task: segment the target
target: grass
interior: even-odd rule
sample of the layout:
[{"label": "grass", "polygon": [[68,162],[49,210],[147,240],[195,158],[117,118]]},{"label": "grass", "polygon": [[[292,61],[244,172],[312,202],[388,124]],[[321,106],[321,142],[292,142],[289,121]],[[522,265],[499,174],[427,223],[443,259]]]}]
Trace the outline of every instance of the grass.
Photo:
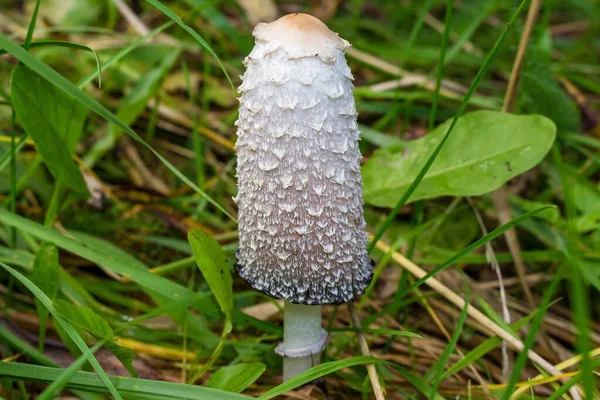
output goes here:
[{"label": "grass", "polygon": [[[235,2],[159,1],[129,2],[134,16],[125,17],[111,2],[73,1],[67,13],[55,13],[50,2],[24,1],[24,8],[4,8],[0,12],[0,215],[0,396],[11,399],[52,398],[57,393],[85,398],[275,398],[311,382],[311,398],[370,398],[374,394],[364,365],[374,363],[387,398],[558,398],[562,395],[593,398],[600,395],[598,372],[600,273],[600,138],[599,8],[591,1],[543,3],[524,56],[523,71],[511,99],[515,114],[542,114],[558,127],[552,150],[537,166],[505,183],[512,222],[501,223],[489,192],[471,198],[490,234],[483,234],[472,210],[461,197],[428,197],[412,204],[410,197],[435,162],[454,162],[443,150],[461,126],[461,115],[483,109],[501,110],[530,2],[470,1],[375,1],[322,2],[332,8],[280,2],[278,13],[305,11],[318,16],[354,46],[347,57],[354,76],[365,163],[425,135],[445,120],[452,120],[440,143],[431,144],[412,170],[413,183],[387,208],[366,200],[365,211],[377,278],[357,307],[362,328],[356,330],[345,307],[324,306],[324,324],[330,328],[330,340],[321,365],[282,385],[280,360],[272,350],[281,339],[281,312],[272,300],[253,290],[232,272],[233,284],[222,288],[211,272],[211,258],[222,268],[232,267],[237,246],[235,156],[236,88],[252,43],[250,16]],[[74,152],[59,162],[76,164],[91,188],[92,201],[52,175],[47,163],[32,144],[11,89],[10,74],[21,63],[57,88],[56,105],[72,99],[89,111],[82,131],[76,133]],[[531,353],[511,351],[510,376],[504,376],[500,352],[502,342],[484,322],[489,321],[548,363],[532,363]],[[51,261],[41,255],[51,245],[61,252],[55,274],[44,279],[59,288],[56,299],[32,273]],[[503,319],[499,284],[484,252],[490,242],[501,265],[511,322]],[[510,227],[516,229],[526,274],[518,274],[503,236]],[[86,319],[68,319],[59,312],[61,301],[89,308]],[[356,334],[366,337],[372,357],[362,356]],[[52,314],[47,324],[37,316],[36,300]],[[116,337],[99,337],[98,322],[104,320]],[[187,232],[195,230],[194,237],[213,237],[215,241],[188,243]],[[407,255],[424,274],[404,266],[398,253]],[[524,300],[522,284],[530,286],[536,307]],[[443,290],[422,287],[432,277],[442,284]],[[127,374],[130,354],[138,379]],[[448,294],[459,295],[465,307],[458,307]],[[73,135],[63,126],[57,126],[57,135]],[[495,149],[479,148],[473,153],[485,155]],[[566,370],[560,364],[579,356]],[[485,134],[485,126],[479,126],[471,134]],[[194,260],[202,260],[199,274]]]}]

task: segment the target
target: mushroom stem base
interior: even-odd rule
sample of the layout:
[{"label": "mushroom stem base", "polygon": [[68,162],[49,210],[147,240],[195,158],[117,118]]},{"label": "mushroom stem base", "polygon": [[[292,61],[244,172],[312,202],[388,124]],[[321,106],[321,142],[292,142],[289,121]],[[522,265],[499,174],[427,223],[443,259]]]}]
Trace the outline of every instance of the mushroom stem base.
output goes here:
[{"label": "mushroom stem base", "polygon": [[277,346],[275,350],[278,354],[284,357],[284,365],[283,378],[285,382],[319,363],[321,352],[325,345],[327,338],[327,332],[321,328],[322,313],[322,309],[321,305],[313,306],[294,304],[286,301],[284,305],[284,342]]}]

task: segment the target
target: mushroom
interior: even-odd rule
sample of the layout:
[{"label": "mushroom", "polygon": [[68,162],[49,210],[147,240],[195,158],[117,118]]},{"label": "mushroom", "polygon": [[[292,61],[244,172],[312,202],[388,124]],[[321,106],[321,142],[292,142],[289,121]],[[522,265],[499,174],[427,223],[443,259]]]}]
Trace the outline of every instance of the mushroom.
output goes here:
[{"label": "mushroom", "polygon": [[284,381],[289,379],[318,363],[320,353],[325,346],[327,335],[321,326],[321,305],[346,303],[361,295],[370,282],[373,268],[366,249],[367,239],[364,222],[357,113],[353,93],[352,76],[343,53],[350,45],[319,20],[307,14],[298,13],[284,16],[274,22],[258,24],[252,33],[256,39],[255,46],[244,62],[246,70],[242,78],[236,148],[237,162],[239,225],[239,247],[237,251],[237,269],[240,275],[255,288],[274,298],[284,299],[284,341],[275,351],[284,357]]}]

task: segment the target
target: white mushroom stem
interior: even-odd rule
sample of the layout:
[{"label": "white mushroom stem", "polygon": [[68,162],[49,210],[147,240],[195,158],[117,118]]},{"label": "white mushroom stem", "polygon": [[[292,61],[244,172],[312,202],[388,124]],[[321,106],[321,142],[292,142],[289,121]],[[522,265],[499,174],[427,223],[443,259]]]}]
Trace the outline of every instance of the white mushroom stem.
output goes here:
[{"label": "white mushroom stem", "polygon": [[321,305],[313,306],[294,304],[286,301],[284,305],[284,341],[276,348],[276,352],[284,357],[283,380],[287,381],[316,365],[320,362],[321,351],[325,345],[327,337],[326,331],[322,329],[322,309]]}]

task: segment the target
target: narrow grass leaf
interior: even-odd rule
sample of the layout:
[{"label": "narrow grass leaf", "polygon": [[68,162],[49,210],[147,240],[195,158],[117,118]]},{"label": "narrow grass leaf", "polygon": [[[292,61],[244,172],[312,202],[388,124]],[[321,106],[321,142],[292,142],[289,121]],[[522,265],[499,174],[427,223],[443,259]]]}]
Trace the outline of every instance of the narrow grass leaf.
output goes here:
[{"label": "narrow grass leaf", "polygon": [[[111,385],[119,387],[119,391],[128,399],[179,399],[241,400],[251,398],[242,395],[199,386],[170,382],[113,376],[110,376]],[[0,362],[0,377],[41,382],[53,382],[63,373],[64,369],[17,363]],[[104,394],[110,394],[97,374],[85,372],[76,372],[65,386],[70,389],[76,389]]]},{"label": "narrow grass leaf", "polygon": [[[30,48],[42,47],[49,46],[54,46],[70,48],[91,52],[94,57],[96,63],[98,80],[98,86],[101,87],[101,74],[102,70],[100,61],[98,56],[96,52],[91,48],[87,46],[72,42],[67,41],[53,40],[45,40],[41,41],[38,41],[31,43]],[[0,49],[0,55],[8,53],[3,49]]]},{"label": "narrow grass leaf", "polygon": [[[0,326],[0,342],[24,354],[36,363],[44,366],[55,367],[59,367],[59,365],[42,353],[37,350],[10,331],[7,328]],[[103,400],[100,396],[75,390],[74,393],[82,399],[85,400]]]},{"label": "narrow grass leaf", "polygon": [[244,363],[222,367],[214,373],[213,373],[205,386],[209,387],[235,393],[240,393],[260,377],[266,368],[265,364],[258,362],[254,362],[252,363]]},{"label": "narrow grass leaf", "polygon": [[444,400],[444,398],[438,393],[434,391],[426,380],[403,368],[396,365],[392,365],[392,368],[395,370],[416,388],[419,392],[425,396],[429,396],[434,392],[434,400]]},{"label": "narrow grass leaf", "polygon": [[445,57],[449,38],[452,19],[453,5],[453,0],[447,0],[446,11],[444,25],[444,30],[441,44],[440,53],[436,75],[436,81],[433,100],[429,119],[428,128],[430,132],[433,128],[436,120],[440,89],[444,71],[445,61]]},{"label": "narrow grass leaf", "polygon": [[[40,300],[53,316],[55,321],[67,332],[69,336],[75,343],[81,352],[84,353],[89,349],[81,337],[70,323],[61,317],[54,307],[50,299],[34,284],[24,276],[4,263],[0,262],[0,266],[7,271],[18,280],[32,292],[36,298]],[[95,358],[92,355],[88,360],[92,365],[97,373],[99,379],[110,394],[117,400],[122,400],[121,396],[111,381],[106,373]],[[5,363],[0,363],[0,368],[3,364]]]},{"label": "narrow grass leaf", "polygon": [[31,44],[33,37],[33,33],[34,33],[40,6],[41,2],[41,0],[36,0],[35,6],[29,24],[25,40],[24,45],[25,50],[28,50]]},{"label": "narrow grass leaf", "polygon": [[[564,395],[575,385],[579,383],[582,379],[582,374],[578,374],[562,386],[554,391],[554,393],[545,400],[556,400],[564,398]],[[600,366],[600,358],[599,358],[591,362],[590,367],[596,371]]]},{"label": "narrow grass leaf", "polygon": [[[0,172],[8,165],[9,165],[11,161],[13,158],[12,154],[13,154],[12,150],[8,150],[0,156]],[[25,135],[21,136],[18,142],[15,146],[14,151],[15,154],[21,151],[21,150],[26,144],[29,137],[26,133]]]},{"label": "narrow grass leaf", "polygon": [[[150,98],[154,96],[160,87],[162,81],[169,71],[181,53],[180,48],[175,48],[165,56],[157,67],[152,69],[140,77],[129,92],[120,100],[119,107],[116,117],[125,124],[130,125],[139,117],[146,107]],[[84,158],[84,162],[91,167],[110,150],[112,150],[123,133],[123,129],[114,123],[110,123],[104,136],[99,139],[86,154]]]},{"label": "narrow grass leaf", "polygon": [[417,280],[407,289],[403,293],[402,297],[408,293],[411,293],[414,289],[418,287],[428,279],[435,275],[456,262],[466,255],[483,246],[490,241],[501,235],[507,230],[512,228],[530,217],[547,209],[554,208],[556,206],[544,206],[526,213],[514,219],[508,223],[494,230],[473,243],[431,271],[421,278]]},{"label": "narrow grass leaf", "polygon": [[423,3],[416,19],[412,26],[411,31],[405,44],[403,47],[403,50],[401,60],[401,66],[405,63],[416,40],[423,26],[425,18],[434,4],[435,0],[425,0]]},{"label": "narrow grass leaf", "polygon": [[358,365],[369,364],[374,364],[387,363],[372,356],[359,356],[341,360],[328,362],[315,366],[295,377],[281,384],[261,395],[258,399],[262,400],[266,400],[274,398],[309,382],[337,371],[346,368]]},{"label": "narrow grass leaf", "polygon": [[441,383],[444,370],[450,357],[454,350],[457,344],[461,334],[468,314],[469,300],[469,295],[465,299],[465,305],[461,311],[455,328],[450,341],[439,358],[432,367],[431,371],[433,372],[434,380],[429,398],[431,400],[433,400]]},{"label": "narrow grass leaf", "polygon": [[145,35],[140,37],[130,44],[122,49],[112,57],[104,63],[102,70],[98,69],[98,70],[82,80],[78,85],[79,88],[82,89],[86,86],[98,76],[99,81],[101,80],[100,76],[101,72],[106,70],[114,65],[123,58],[141,45],[147,40],[153,37],[157,34],[163,31],[174,24],[174,22],[170,21],[154,29]]},{"label": "narrow grass leaf", "polygon": [[502,396],[502,400],[508,400],[511,395],[528,360],[528,353],[537,339],[546,309],[550,303],[553,295],[558,285],[562,280],[562,273],[559,272],[554,278],[545,292],[540,305],[541,311],[536,314],[525,338],[523,342],[524,348],[519,353],[513,366],[511,375],[507,386]]},{"label": "narrow grass leaf", "polygon": [[[441,379],[443,380],[457,373],[476,362],[501,344],[503,340],[497,336],[493,336],[480,344],[468,353],[457,362],[445,371]],[[521,319],[510,326],[510,331],[518,331],[522,328],[538,314],[542,310],[547,310],[549,306],[544,307],[546,308],[539,308],[534,312]]]},{"label": "narrow grass leaf", "polygon": [[329,331],[332,332],[355,332],[372,334],[377,335],[385,335],[403,337],[409,337],[423,340],[424,338],[420,335],[412,332],[395,330],[385,329],[356,328],[352,328],[334,328]]},{"label": "narrow grass leaf", "polygon": [[169,18],[182,28],[188,33],[203,46],[216,61],[221,69],[225,75],[233,90],[235,91],[235,88],[231,79],[220,59],[214,51],[206,41],[196,32],[190,27],[184,23],[180,17],[167,7],[157,0],[146,0],[147,2],[160,11]]},{"label": "narrow grass leaf", "polygon": [[83,366],[89,357],[96,353],[103,345],[105,341],[100,341],[79,357],[67,368],[59,375],[52,382],[37,398],[37,400],[50,400],[55,399],[60,392],[68,383],[71,379]]},{"label": "narrow grass leaf", "polygon": [[[44,243],[37,253],[34,262],[31,280],[52,302],[58,293],[60,282],[60,273],[58,249],[53,243]],[[36,297],[36,306],[39,318],[40,331],[39,340],[40,351],[43,351],[48,313],[48,309]]]}]

